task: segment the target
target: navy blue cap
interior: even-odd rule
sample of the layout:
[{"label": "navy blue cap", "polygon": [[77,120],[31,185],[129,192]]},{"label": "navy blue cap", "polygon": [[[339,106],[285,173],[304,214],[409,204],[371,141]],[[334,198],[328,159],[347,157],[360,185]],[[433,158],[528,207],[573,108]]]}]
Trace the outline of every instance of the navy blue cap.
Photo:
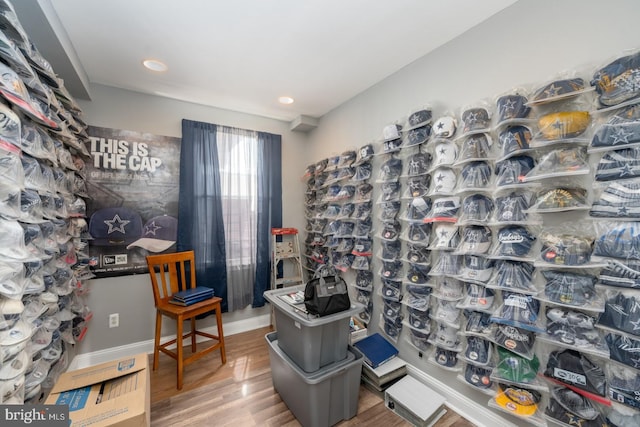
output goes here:
[{"label": "navy blue cap", "polygon": [[597,281],[597,277],[586,274],[581,274],[563,271],[549,270],[543,270],[541,273],[546,281],[545,288],[545,296],[551,301],[563,304],[579,306],[592,303],[596,295],[596,290],[595,285]]},{"label": "navy blue cap", "polygon": [[356,187],[356,201],[369,201],[371,197],[371,194],[373,190],[373,186],[372,185],[368,183],[363,183],[365,184],[361,184]]},{"label": "navy blue cap", "polygon": [[407,184],[409,195],[412,197],[420,197],[426,195],[429,189],[431,179],[431,175],[421,175],[414,177],[409,177],[407,180]]},{"label": "navy blue cap", "polygon": [[465,331],[469,333],[484,334],[489,330],[491,324],[490,319],[491,313],[486,312],[474,311],[469,310],[465,308],[464,313],[467,318],[467,321],[465,327]]},{"label": "navy blue cap", "polygon": [[432,200],[428,197],[415,197],[407,204],[406,217],[405,219],[412,221],[422,221],[427,218],[432,208]]},{"label": "navy blue cap", "polygon": [[489,163],[482,161],[474,161],[467,164],[463,167],[461,172],[462,180],[459,184],[459,188],[464,189],[482,189],[487,188],[491,180],[492,172]]},{"label": "navy blue cap", "polygon": [[486,253],[491,245],[492,232],[490,228],[482,225],[469,225],[464,227],[460,233],[461,235],[461,242],[459,248],[460,252],[469,253],[482,254]]},{"label": "navy blue cap", "polygon": [[387,241],[383,240],[381,242],[382,250],[381,255],[381,259],[387,261],[392,261],[396,260],[400,257],[401,249],[402,249],[400,240]]},{"label": "navy blue cap", "polygon": [[502,122],[507,120],[528,118],[531,108],[526,105],[528,100],[525,96],[516,94],[500,96],[496,101],[498,112],[498,122]]},{"label": "navy blue cap", "polygon": [[557,387],[552,390],[551,396],[545,410],[545,415],[554,420],[556,420],[562,425],[571,425],[585,427],[598,427],[610,425],[599,410],[593,404],[588,398],[566,387]]},{"label": "navy blue cap", "polygon": [[423,125],[430,122],[432,119],[432,111],[429,109],[420,109],[410,114],[407,120],[407,122],[410,128]]},{"label": "navy blue cap", "polygon": [[383,153],[391,153],[399,151],[401,149],[403,140],[401,139],[403,138],[396,138],[398,139],[387,140],[383,142],[383,150],[382,148]]},{"label": "navy blue cap", "polygon": [[464,354],[466,358],[475,362],[482,365],[486,365],[490,361],[491,351],[491,344],[488,340],[475,336],[469,336],[467,339],[467,346]]},{"label": "navy blue cap", "polygon": [[599,256],[626,259],[640,259],[640,224],[636,222],[625,222],[611,228],[598,237],[595,243],[593,254]]},{"label": "navy blue cap", "polygon": [[355,151],[353,150],[347,150],[340,155],[338,165],[339,168],[343,168],[352,165],[355,161],[357,156]]},{"label": "navy blue cap", "polygon": [[370,162],[365,162],[355,167],[355,171],[353,174],[353,181],[364,181],[370,179],[372,174],[372,166]]},{"label": "navy blue cap", "polygon": [[534,198],[533,194],[526,192],[512,192],[504,196],[496,197],[496,220],[499,222],[503,222],[507,223],[512,222],[523,222],[527,220],[528,216],[525,211],[530,208]]},{"label": "navy blue cap", "polygon": [[362,288],[369,288],[372,286],[373,280],[373,272],[364,270],[359,270],[356,275],[356,286]]},{"label": "navy blue cap", "polygon": [[599,317],[598,324],[602,325],[638,336],[640,328],[640,300],[632,296],[627,297],[622,292],[617,292],[606,301],[604,311]]},{"label": "navy blue cap", "polygon": [[509,325],[497,324],[494,334],[494,342],[503,347],[515,353],[525,357],[532,352],[535,341],[535,333],[531,331]]},{"label": "navy blue cap", "polygon": [[369,161],[374,155],[374,149],[372,144],[368,144],[363,146],[358,150],[355,164],[361,164],[362,162]]},{"label": "navy blue cap", "polygon": [[527,174],[534,168],[535,164],[533,158],[529,156],[523,155],[521,156],[515,156],[496,163],[495,172],[497,178],[495,183],[496,187],[501,187],[520,184],[523,182]]},{"label": "navy blue cap", "polygon": [[430,252],[427,248],[423,246],[413,245],[409,244],[409,246],[406,257],[409,262],[416,264],[429,264]]},{"label": "navy blue cap", "polygon": [[434,360],[439,364],[446,367],[454,367],[458,361],[457,356],[457,352],[438,347],[437,346],[434,355]]},{"label": "navy blue cap", "polygon": [[470,108],[463,111],[461,117],[463,125],[463,133],[468,133],[468,132],[485,130],[491,127],[491,120],[489,112],[486,108],[478,107],[476,108]]},{"label": "navy blue cap", "polygon": [[402,159],[392,157],[383,163],[380,167],[380,181],[388,181],[397,180],[401,176],[402,172]]},{"label": "navy blue cap", "polygon": [[407,278],[410,282],[418,284],[423,284],[428,282],[429,278],[428,274],[430,270],[430,266],[421,265],[415,264],[411,264],[408,270],[407,274]]},{"label": "navy blue cap", "polygon": [[615,148],[623,148],[628,145],[640,143],[640,104],[636,104],[626,107],[616,112],[608,121],[597,128],[591,140],[591,147],[596,148],[604,148],[608,149]]},{"label": "navy blue cap", "polygon": [[408,157],[408,163],[407,176],[417,176],[426,174],[430,167],[432,158],[429,153],[422,152],[418,152]]},{"label": "navy blue cap", "polygon": [[585,83],[584,79],[577,77],[579,78],[562,79],[556,80],[541,87],[534,92],[532,102],[539,104],[546,102],[550,102],[561,98],[563,99],[569,97],[569,96],[578,94],[585,89]]},{"label": "navy blue cap", "polygon": [[533,273],[535,269],[533,264],[525,261],[503,260],[497,260],[495,266],[495,279],[494,283],[500,288],[511,289],[515,290],[528,291],[535,290],[535,286],[533,284]]},{"label": "navy blue cap", "polygon": [[489,196],[482,194],[471,194],[463,199],[462,204],[462,214],[459,220],[471,221],[487,222],[491,216],[494,206],[493,201]]},{"label": "navy blue cap", "polygon": [[397,221],[389,221],[383,223],[383,228],[380,235],[385,240],[395,240],[398,238],[401,228],[401,224]]},{"label": "navy blue cap", "polygon": [[356,205],[353,203],[344,203],[344,204],[340,206],[340,210],[338,213],[337,217],[342,218],[349,218],[355,211]]},{"label": "navy blue cap", "polygon": [[625,335],[609,333],[604,336],[609,350],[611,359],[636,369],[640,369],[640,339],[635,339]]},{"label": "navy blue cap", "polygon": [[430,323],[429,310],[422,311],[412,307],[408,307],[409,317],[408,321],[411,326],[418,329],[425,329],[430,328]]},{"label": "navy blue cap", "polygon": [[640,147],[629,147],[613,151],[606,152],[601,158],[598,164],[595,176],[595,181],[605,181],[629,179],[634,178],[640,175]]},{"label": "navy blue cap", "polygon": [[431,133],[431,124],[427,124],[422,126],[409,130],[406,135],[406,139],[402,147],[406,147],[415,146],[421,144],[427,141]]},{"label": "navy blue cap", "polygon": [[611,106],[616,105],[640,95],[640,52],[621,57],[613,61],[595,72],[590,83],[595,89],[599,96],[599,101],[602,106]]},{"label": "navy blue cap", "polygon": [[379,216],[382,221],[391,221],[396,219],[401,207],[401,201],[388,201],[379,204],[380,208],[380,216]]},{"label": "navy blue cap", "polygon": [[90,235],[93,237],[92,244],[98,246],[126,246],[137,240],[142,236],[143,228],[142,220],[139,214],[131,209],[124,207],[112,207],[98,210],[91,215],[89,226]]},{"label": "navy blue cap", "polygon": [[[503,304],[498,312],[491,319],[496,322],[509,324],[527,329],[532,329],[529,327],[535,327],[538,318],[540,306],[540,302],[531,296],[507,291],[503,291],[502,295],[503,299]],[[536,328],[531,330],[538,330]]]},{"label": "navy blue cap", "polygon": [[492,140],[489,135],[485,133],[477,133],[464,138],[458,158],[459,162],[474,160],[483,160],[489,158]]},{"label": "navy blue cap", "polygon": [[415,242],[421,242],[428,243],[430,237],[431,231],[431,224],[418,223],[414,223],[409,225],[408,232],[408,236],[410,241]]},{"label": "navy blue cap", "polygon": [[401,271],[402,271],[403,265],[402,261],[397,260],[395,261],[383,261],[382,277],[389,279],[397,278]]},{"label": "navy blue cap", "polygon": [[401,184],[397,181],[392,181],[390,182],[385,182],[380,185],[381,193],[381,201],[390,201],[399,200],[400,196]]},{"label": "navy blue cap", "polygon": [[549,355],[544,375],[583,390],[602,396],[606,396],[606,378],[603,369],[582,353],[573,349],[566,349],[561,351],[552,351]]},{"label": "navy blue cap", "polygon": [[478,366],[471,364],[467,364],[465,370],[464,376],[466,381],[470,384],[474,386],[479,388],[486,389],[490,388],[493,384],[492,380],[490,379],[492,368],[486,368]]},{"label": "navy blue cap", "polygon": [[420,331],[409,327],[410,335],[410,339],[411,343],[421,350],[425,350],[429,348],[428,340],[430,336],[430,333],[425,331]]},{"label": "navy blue cap", "polygon": [[530,148],[530,142],[532,138],[531,130],[528,127],[520,125],[516,125],[512,126],[509,126],[499,133],[499,143],[502,148],[502,155],[507,156]]},{"label": "navy blue cap", "polygon": [[497,236],[497,243],[496,251],[497,255],[504,256],[524,257],[528,255],[536,238],[524,226],[512,225],[500,229]]},{"label": "navy blue cap", "polygon": [[592,250],[592,240],[588,238],[570,235],[558,235],[550,233],[543,233],[539,236],[542,243],[541,259],[546,262],[558,265],[579,265],[584,264],[590,261]]}]

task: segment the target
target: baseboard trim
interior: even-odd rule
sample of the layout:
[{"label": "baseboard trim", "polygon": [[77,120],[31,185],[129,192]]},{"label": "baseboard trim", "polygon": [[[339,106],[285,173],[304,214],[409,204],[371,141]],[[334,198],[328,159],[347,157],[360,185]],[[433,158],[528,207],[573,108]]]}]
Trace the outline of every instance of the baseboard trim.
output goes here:
[{"label": "baseboard trim", "polygon": [[412,365],[407,363],[407,374],[419,380],[438,392],[447,399],[445,405],[472,423],[480,427],[489,426],[517,427],[517,425],[489,409],[488,406],[484,406],[474,401],[462,393],[443,382],[429,375]]},{"label": "baseboard trim", "polygon": [[[153,353],[154,340],[147,340],[126,345],[98,351],[76,355],[68,366],[69,371],[86,367],[141,353]],[[270,314],[266,314],[232,322],[224,323],[224,333],[225,337],[244,332],[268,326],[272,323]],[[216,325],[208,328],[204,328],[203,331],[208,333],[217,334],[217,330]],[[198,337],[198,342],[203,341],[205,337]],[[170,339],[170,337],[163,337],[164,341]]]}]

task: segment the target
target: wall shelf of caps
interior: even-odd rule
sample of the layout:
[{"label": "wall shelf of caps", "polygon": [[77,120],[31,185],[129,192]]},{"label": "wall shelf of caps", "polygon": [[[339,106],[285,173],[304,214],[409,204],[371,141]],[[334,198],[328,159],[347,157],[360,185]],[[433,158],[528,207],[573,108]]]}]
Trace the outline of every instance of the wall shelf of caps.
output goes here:
[{"label": "wall shelf of caps", "polygon": [[[367,188],[355,183],[354,194],[370,192],[379,196],[362,209],[374,220],[373,247],[365,246],[375,257],[352,280],[359,298],[365,294],[369,305],[364,317],[404,351],[418,352],[426,364],[451,372],[452,377],[489,397],[488,406],[533,425],[589,423],[603,424],[607,418],[618,425],[637,425],[640,415],[637,393],[640,374],[640,52],[621,55],[595,69],[560,74],[547,81],[511,89],[488,100],[450,110],[435,111],[427,105],[415,109],[404,119],[385,126],[378,142],[361,147],[352,166],[367,164]],[[308,210],[309,252],[324,248],[321,259],[336,259],[334,236],[331,210],[316,202],[314,211]],[[307,170],[317,200],[342,190],[331,186],[326,166],[339,160],[326,159]],[[379,307],[379,322],[372,318],[372,307]],[[361,218],[347,215],[354,224]],[[350,179],[364,174],[356,170]]]},{"label": "wall shelf of caps", "polygon": [[88,290],[85,281],[91,277],[88,267],[87,240],[89,236],[85,219],[87,191],[85,186],[84,161],[89,155],[84,143],[88,138],[80,109],[51,68],[29,39],[9,2],[2,0],[0,6],[0,65],[3,77],[0,87],[0,246],[0,404],[40,404],[61,373],[66,370],[70,361],[69,349],[84,337],[92,313],[85,302]]}]

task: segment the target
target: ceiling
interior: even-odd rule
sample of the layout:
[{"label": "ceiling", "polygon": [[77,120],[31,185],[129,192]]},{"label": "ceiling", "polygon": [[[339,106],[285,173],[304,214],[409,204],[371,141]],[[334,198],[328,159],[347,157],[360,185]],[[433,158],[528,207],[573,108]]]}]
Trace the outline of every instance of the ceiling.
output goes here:
[{"label": "ceiling", "polygon": [[[23,26],[40,52],[52,65],[74,97],[91,100],[90,82],[108,86],[288,121],[305,117],[318,118],[378,82],[512,4],[514,0],[146,0],[11,0]],[[163,73],[148,71],[140,64],[146,58],[155,58],[167,64],[169,69]],[[296,100],[292,105],[278,104],[279,96],[290,96]]]}]

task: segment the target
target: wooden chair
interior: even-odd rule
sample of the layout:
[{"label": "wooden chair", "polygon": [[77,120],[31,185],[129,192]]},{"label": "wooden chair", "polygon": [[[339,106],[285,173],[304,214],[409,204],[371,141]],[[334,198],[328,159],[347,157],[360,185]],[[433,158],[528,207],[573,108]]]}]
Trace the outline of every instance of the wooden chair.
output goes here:
[{"label": "wooden chair", "polygon": [[[196,286],[195,272],[195,258],[193,250],[167,254],[151,255],[146,257],[153,290],[156,310],[155,335],[153,363],[153,371],[157,370],[160,351],[168,355],[177,361],[177,389],[181,390],[183,386],[183,367],[220,348],[222,364],[226,363],[226,358],[221,313],[221,297],[215,297],[187,306],[176,305],[169,302],[172,294],[180,291],[179,284],[188,284],[192,288]],[[218,335],[206,333],[196,329],[196,317],[215,310]],[[164,343],[160,343],[163,315],[176,320],[176,337]],[[214,340],[213,344],[196,352],[196,339],[197,335]],[[191,338],[191,355],[185,358],[183,346],[183,339]],[[190,320],[190,333],[184,334],[183,325],[184,320]],[[175,351],[168,349],[172,344],[176,345]]]}]

